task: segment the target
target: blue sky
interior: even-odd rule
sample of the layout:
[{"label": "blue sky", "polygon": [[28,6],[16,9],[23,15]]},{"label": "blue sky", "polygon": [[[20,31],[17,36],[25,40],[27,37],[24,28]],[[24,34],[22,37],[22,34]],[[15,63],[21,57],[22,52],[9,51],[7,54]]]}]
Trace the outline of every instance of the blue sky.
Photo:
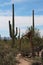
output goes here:
[{"label": "blue sky", "polygon": [[[43,0],[16,0],[14,1],[15,7],[15,16],[28,16],[32,14],[32,10],[34,9],[35,11],[35,15],[43,15]],[[12,5],[12,0],[0,0],[0,12],[7,12],[7,11],[11,12],[12,7],[11,3]],[[6,14],[8,13],[4,14],[4,15],[8,15],[9,16],[11,14]]]},{"label": "blue sky", "polygon": [[[42,36],[43,34],[43,0],[0,0],[0,32],[1,36],[9,36],[9,30],[8,21],[11,20],[12,22],[12,17],[11,19],[12,13],[12,1],[14,1],[14,6],[15,4],[14,8],[15,6],[14,12],[15,10],[15,26],[16,26],[21,29],[21,34],[25,32],[27,28],[28,27],[32,25],[32,11],[34,8],[35,14],[35,27],[39,29],[41,33]],[[4,35],[4,33],[5,33],[5,34]]]}]

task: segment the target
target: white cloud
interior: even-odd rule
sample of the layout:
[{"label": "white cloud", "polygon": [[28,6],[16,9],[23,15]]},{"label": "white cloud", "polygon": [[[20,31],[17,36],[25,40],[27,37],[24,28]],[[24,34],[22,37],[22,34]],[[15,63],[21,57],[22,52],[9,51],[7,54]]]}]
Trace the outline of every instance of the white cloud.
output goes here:
[{"label": "white cloud", "polygon": [[43,16],[35,16],[35,25],[43,25]]},{"label": "white cloud", "polygon": [[[31,26],[32,24],[32,16],[15,16],[15,21],[17,25],[22,26],[22,25],[25,26]],[[35,26],[40,25],[38,26],[43,25],[43,16],[36,16],[34,17],[35,25]]]},{"label": "white cloud", "polygon": [[[26,29],[26,27],[30,27],[32,24],[32,16],[26,16],[28,17],[24,16],[16,16],[15,18],[15,22],[16,26],[20,27],[21,28],[21,32],[24,33],[25,33]],[[38,26],[39,26],[43,25],[43,16],[36,16],[34,17],[35,23],[35,27]],[[40,30],[41,37],[43,34],[43,30]],[[39,29],[40,29],[40,28],[39,27]]]},{"label": "white cloud", "polygon": [[20,2],[25,2],[27,0],[12,0],[7,2],[1,3],[0,2],[0,6],[12,5],[10,4]]},{"label": "white cloud", "polygon": [[2,6],[11,5],[13,3],[11,1],[9,2],[0,3],[1,8]]},{"label": "white cloud", "polygon": [[31,17],[25,16],[15,16],[15,21],[16,25],[18,25],[20,27],[24,26],[28,26],[29,25],[30,27],[31,23],[31,19],[32,21]]},{"label": "white cloud", "polygon": [[37,11],[40,12],[38,11],[43,11],[43,8],[39,8],[35,10]]},{"label": "white cloud", "polygon": [[5,16],[3,15],[7,16],[5,15],[9,16],[7,15],[11,16],[12,14],[13,13],[9,10],[6,10],[2,12],[2,10],[0,10],[0,16]]},{"label": "white cloud", "polygon": [[40,33],[42,37],[43,35],[43,30],[40,30]]},{"label": "white cloud", "polygon": [[[21,34],[24,33],[25,33],[27,27],[30,27],[32,24],[32,16],[26,16],[28,17],[24,16],[15,16],[15,26],[21,29]],[[0,33],[1,31],[5,32],[3,31],[8,31],[7,33],[9,34],[9,29],[8,21],[11,20],[12,22],[12,20],[11,16],[0,16]],[[35,26],[38,26],[43,25],[43,16],[35,16]],[[40,30],[41,34],[42,36],[43,34],[43,30]],[[3,35],[5,35],[4,33]]]},{"label": "white cloud", "polygon": [[12,5],[10,4],[15,3],[27,2],[34,2],[32,3],[36,2],[35,3],[39,1],[35,0],[37,1],[33,0],[11,0],[7,2],[6,1],[2,3],[0,3],[0,6]]},{"label": "white cloud", "polygon": [[16,2],[25,2],[27,0],[13,0]]},{"label": "white cloud", "polygon": [[2,37],[5,36],[9,36],[9,25],[8,21],[11,20],[11,17],[4,16],[0,16],[0,33]]},{"label": "white cloud", "polygon": [[14,1],[17,2],[37,2],[34,0],[13,0],[14,3]]}]

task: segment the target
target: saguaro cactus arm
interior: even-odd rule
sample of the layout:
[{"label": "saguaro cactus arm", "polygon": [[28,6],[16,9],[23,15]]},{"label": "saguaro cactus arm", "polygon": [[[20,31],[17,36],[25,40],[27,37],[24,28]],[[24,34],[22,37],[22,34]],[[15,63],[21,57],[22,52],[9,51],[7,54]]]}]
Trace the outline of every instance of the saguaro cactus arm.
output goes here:
[{"label": "saguaro cactus arm", "polygon": [[20,27],[19,29],[19,33],[18,37],[20,40]]},{"label": "saguaro cactus arm", "polygon": [[16,29],[16,34],[13,35],[16,36],[17,36],[18,30],[17,26]]},{"label": "saguaro cactus arm", "polygon": [[12,33],[10,21],[9,22],[9,30],[11,38],[12,38]]},{"label": "saguaro cactus arm", "polygon": [[[9,27],[10,37],[12,38],[13,35],[12,32],[10,21],[9,22]],[[18,32],[18,28],[16,26],[16,34],[14,34],[14,37],[16,37]]]}]

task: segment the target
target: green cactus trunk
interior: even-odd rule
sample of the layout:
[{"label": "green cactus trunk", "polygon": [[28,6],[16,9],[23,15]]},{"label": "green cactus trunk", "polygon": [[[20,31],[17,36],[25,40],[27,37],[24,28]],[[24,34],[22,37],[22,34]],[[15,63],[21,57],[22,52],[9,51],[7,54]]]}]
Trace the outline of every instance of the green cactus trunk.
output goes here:
[{"label": "green cactus trunk", "polygon": [[19,34],[18,39],[19,37],[19,52],[21,52],[21,44],[20,33],[20,27],[19,30]]},{"label": "green cactus trunk", "polygon": [[33,14],[33,36],[34,34],[34,9],[33,12],[32,16]]},{"label": "green cactus trunk", "polygon": [[32,22],[33,20],[32,24],[33,30],[30,37],[31,48],[32,56],[33,58],[35,56],[34,51],[33,39],[34,37],[34,9],[32,12]]},{"label": "green cactus trunk", "polygon": [[15,31],[14,27],[15,29],[14,24],[14,4],[12,4],[12,28],[13,26],[12,30],[13,34],[12,35],[12,48],[14,46],[15,42],[15,38],[14,33],[15,35]]},{"label": "green cactus trunk", "polygon": [[18,39],[20,39],[20,27],[19,30],[19,34]]},{"label": "green cactus trunk", "polygon": [[17,35],[17,26],[16,29],[16,35],[15,32],[15,28],[14,17],[14,4],[12,4],[12,25],[11,25],[9,20],[9,28],[10,36],[12,39],[12,47],[14,47],[15,42],[15,38]]},{"label": "green cactus trunk", "polygon": [[[34,10],[32,11],[33,21],[33,27],[32,38],[34,38]],[[31,42],[32,44],[32,56],[34,57],[35,56],[34,52],[34,48],[33,41]]]}]

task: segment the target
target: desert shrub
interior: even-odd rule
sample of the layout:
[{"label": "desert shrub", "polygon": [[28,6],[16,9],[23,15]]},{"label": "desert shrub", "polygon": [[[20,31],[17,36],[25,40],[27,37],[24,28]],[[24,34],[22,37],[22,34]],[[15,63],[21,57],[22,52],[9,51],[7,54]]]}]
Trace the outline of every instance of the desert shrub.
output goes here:
[{"label": "desert shrub", "polygon": [[29,50],[21,50],[21,53],[24,58],[26,56],[27,58],[30,54]]},{"label": "desert shrub", "polygon": [[18,51],[11,48],[12,47],[6,48],[2,46],[0,46],[0,65],[16,65],[16,57],[15,59],[17,52]]},{"label": "desert shrub", "polygon": [[41,65],[41,63],[39,62],[33,62],[32,65]]}]

